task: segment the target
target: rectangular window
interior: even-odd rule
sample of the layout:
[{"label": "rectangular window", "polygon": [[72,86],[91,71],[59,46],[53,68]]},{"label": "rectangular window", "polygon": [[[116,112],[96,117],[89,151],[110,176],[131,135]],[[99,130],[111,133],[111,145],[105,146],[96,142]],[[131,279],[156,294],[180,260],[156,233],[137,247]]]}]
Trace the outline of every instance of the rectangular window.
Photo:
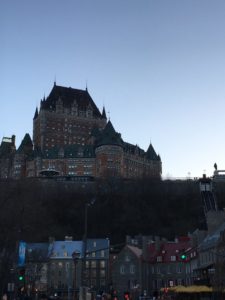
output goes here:
[{"label": "rectangular window", "polygon": [[94,260],[92,261],[91,262],[91,268],[96,268],[96,261]]},{"label": "rectangular window", "polygon": [[157,256],[157,262],[162,262],[162,256]]},{"label": "rectangular window", "polygon": [[106,264],[107,263],[103,260],[101,260],[100,263],[100,268],[105,268]]},{"label": "rectangular window", "polygon": [[91,276],[92,278],[96,278],[96,269],[92,269],[94,270],[91,270]]},{"label": "rectangular window", "polygon": [[171,256],[171,261],[176,261],[176,256]]},{"label": "rectangular window", "polygon": [[100,284],[101,286],[105,286],[106,284],[106,280],[104,279],[100,279]]},{"label": "rectangular window", "polygon": [[92,286],[96,286],[96,279],[91,279],[91,284]]},{"label": "rectangular window", "polygon": [[177,265],[177,273],[181,273],[181,265]]},{"label": "rectangular window", "polygon": [[121,267],[120,265],[120,274],[125,274],[125,268],[123,264]]},{"label": "rectangular window", "polygon": [[101,269],[100,272],[100,276],[101,278],[106,276],[106,273],[104,269]]},{"label": "rectangular window", "polygon": [[133,274],[135,273],[135,265],[130,265],[130,273]]}]

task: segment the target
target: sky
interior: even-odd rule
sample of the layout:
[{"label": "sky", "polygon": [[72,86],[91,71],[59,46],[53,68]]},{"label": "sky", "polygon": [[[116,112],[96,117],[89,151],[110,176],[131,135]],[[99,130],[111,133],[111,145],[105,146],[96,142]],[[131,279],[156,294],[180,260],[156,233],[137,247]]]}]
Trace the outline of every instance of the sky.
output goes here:
[{"label": "sky", "polygon": [[100,110],[104,107],[116,131],[121,133],[123,140],[137,145],[146,151],[150,143],[161,157],[163,177],[201,177],[204,172],[209,176],[213,175],[215,161],[219,169],[225,169],[225,0],[219,0],[55,0],[0,0],[0,140],[15,133],[17,148],[26,132],[32,136],[32,125],[34,113],[44,95],[48,97],[55,80],[57,85],[82,89],[88,88],[89,93]]}]

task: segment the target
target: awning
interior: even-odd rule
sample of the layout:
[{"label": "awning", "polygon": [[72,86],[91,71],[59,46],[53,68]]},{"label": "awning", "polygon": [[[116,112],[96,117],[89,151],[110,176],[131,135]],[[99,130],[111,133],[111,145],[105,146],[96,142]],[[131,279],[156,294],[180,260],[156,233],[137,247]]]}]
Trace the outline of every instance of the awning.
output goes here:
[{"label": "awning", "polygon": [[[180,286],[169,287],[168,290],[168,291],[176,293],[211,293],[213,291],[212,288],[205,285],[194,285],[185,287],[185,286],[180,285]],[[162,288],[161,290],[163,291],[164,289]]]}]

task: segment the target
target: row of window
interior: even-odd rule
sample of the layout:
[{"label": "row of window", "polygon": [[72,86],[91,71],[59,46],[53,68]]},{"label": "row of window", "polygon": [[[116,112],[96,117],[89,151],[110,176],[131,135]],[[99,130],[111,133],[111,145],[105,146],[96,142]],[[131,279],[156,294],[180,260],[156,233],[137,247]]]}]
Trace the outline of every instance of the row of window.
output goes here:
[{"label": "row of window", "polygon": [[120,274],[124,275],[124,274],[128,273],[133,274],[135,273],[135,268],[136,270],[135,265],[130,265],[129,268],[128,268],[123,265],[121,265],[120,268]]},{"label": "row of window", "polygon": [[[107,268],[106,267],[106,262],[105,260],[95,261],[97,260],[92,260],[90,261],[86,261],[85,264],[85,268],[87,269],[91,268],[92,269],[99,267],[101,269]],[[74,267],[74,263],[72,262],[64,262],[52,262],[51,265],[51,269],[63,269],[63,268],[67,270]]]},{"label": "row of window", "polygon": [[[101,279],[97,281],[95,278],[90,278],[92,279],[85,279],[85,282],[86,286],[93,287],[93,288],[96,287],[97,283],[98,281],[100,285],[100,287],[105,287],[106,285],[106,280],[102,278]],[[50,285],[51,290],[52,289],[66,289],[68,287],[67,283],[63,283],[62,280],[57,280],[53,281],[53,278]]]},{"label": "row of window", "polygon": [[[170,257],[170,261],[172,262],[177,261],[177,256],[173,255]],[[163,257],[161,256],[157,256],[157,262],[162,262],[163,261]]]},{"label": "row of window", "polygon": [[[175,266],[174,265],[172,266],[168,265],[167,268],[167,273],[170,274],[175,272],[177,273],[181,273],[182,271],[182,266],[183,265],[179,264]],[[161,274],[163,268],[163,274],[165,271],[165,267],[167,266],[160,267],[162,266],[152,266],[152,270],[151,268],[152,274]]]}]

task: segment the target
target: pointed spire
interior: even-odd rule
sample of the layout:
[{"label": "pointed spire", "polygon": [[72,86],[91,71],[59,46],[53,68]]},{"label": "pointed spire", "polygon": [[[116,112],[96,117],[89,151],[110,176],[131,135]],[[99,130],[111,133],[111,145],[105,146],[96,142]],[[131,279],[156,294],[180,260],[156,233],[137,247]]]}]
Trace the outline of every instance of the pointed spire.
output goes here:
[{"label": "pointed spire", "polygon": [[56,85],[56,76],[55,74],[54,85],[55,87]]},{"label": "pointed spire", "polygon": [[123,146],[123,141],[120,134],[116,132],[110,120],[109,120],[102,132],[101,135],[98,140],[97,143],[98,146],[103,145],[112,145]]},{"label": "pointed spire", "polygon": [[146,153],[147,158],[150,160],[159,160],[159,157],[156,153],[151,143],[150,144]]},{"label": "pointed spire", "polygon": [[113,133],[117,133],[116,132],[110,120],[109,120],[104,129],[104,131],[110,133],[108,132],[115,134]]},{"label": "pointed spire", "polygon": [[104,105],[103,107],[102,114],[102,118],[105,119],[107,119],[105,109]]},{"label": "pointed spire", "polygon": [[26,133],[17,151],[19,153],[23,153],[27,154],[31,153],[33,148],[33,144],[30,136],[28,133]]},{"label": "pointed spire", "polygon": [[34,118],[32,119],[36,119],[38,116],[38,108],[36,106],[35,115],[34,113]]},{"label": "pointed spire", "polygon": [[86,79],[86,87],[85,89],[88,93],[88,83]]}]

